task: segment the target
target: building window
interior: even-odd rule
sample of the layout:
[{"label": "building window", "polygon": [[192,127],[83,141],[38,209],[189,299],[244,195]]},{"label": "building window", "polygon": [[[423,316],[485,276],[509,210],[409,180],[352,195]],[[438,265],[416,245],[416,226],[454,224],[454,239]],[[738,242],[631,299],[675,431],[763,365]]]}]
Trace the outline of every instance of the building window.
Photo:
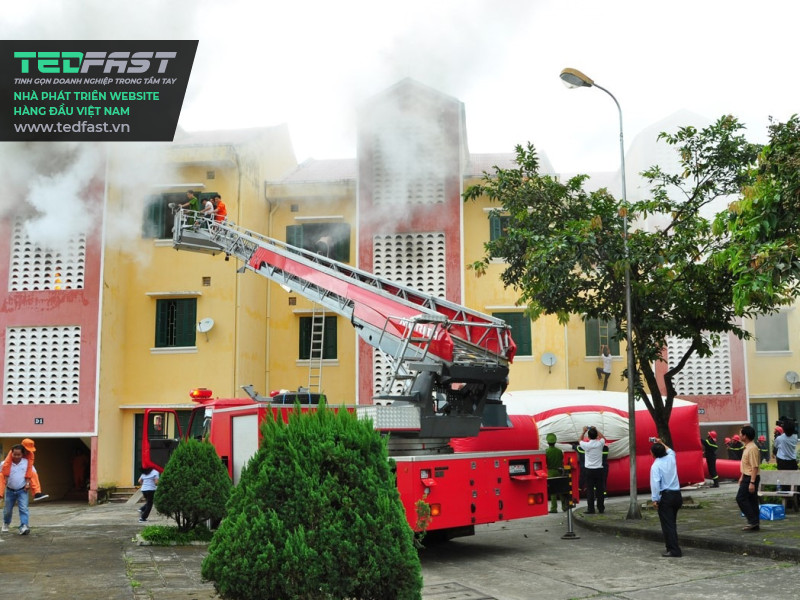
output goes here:
[{"label": "building window", "polygon": [[612,356],[620,356],[619,344],[619,340],[613,339],[617,332],[615,320],[605,320],[590,318],[586,318],[585,322],[586,356],[601,356],[601,346],[608,345]]},{"label": "building window", "polygon": [[532,356],[531,327],[531,320],[522,312],[497,312],[492,314],[493,317],[503,320],[511,327],[511,332],[512,338],[517,346],[517,356]]},{"label": "building window", "polygon": [[756,342],[756,351],[761,352],[784,352],[789,350],[788,313],[783,311],[767,315],[757,315],[754,322]]},{"label": "building window", "polygon": [[500,215],[492,213],[489,217],[490,225],[490,241],[493,241],[502,237],[505,235],[510,224],[511,217],[508,215]]},{"label": "building window", "polygon": [[779,417],[785,417],[792,420],[800,422],[800,401],[778,401],[778,409]]},{"label": "building window", "polygon": [[[142,238],[168,239],[172,237],[172,231],[174,224],[174,214],[169,205],[186,203],[187,199],[185,191],[178,193],[168,193],[149,196],[145,206],[145,211],[142,228]],[[216,192],[197,193],[195,194],[200,202],[201,210],[203,201],[216,195]]]},{"label": "building window", "polygon": [[[323,359],[337,359],[337,316],[325,316],[324,321],[323,348],[322,355]],[[313,317],[300,317],[299,330],[299,360],[309,360],[311,356],[312,329]]]},{"label": "building window", "polygon": [[196,345],[196,326],[197,302],[196,298],[188,298],[184,299],[158,299],[156,306],[156,320],[155,347],[159,348],[178,347],[192,347]]},{"label": "building window", "polygon": [[767,403],[750,403],[750,421],[756,432],[757,436],[764,435],[769,441],[770,437],[770,429],[767,420]]},{"label": "building window", "polygon": [[350,262],[350,225],[346,223],[326,223],[308,223],[286,226],[286,240],[288,244],[319,254],[340,262]]}]

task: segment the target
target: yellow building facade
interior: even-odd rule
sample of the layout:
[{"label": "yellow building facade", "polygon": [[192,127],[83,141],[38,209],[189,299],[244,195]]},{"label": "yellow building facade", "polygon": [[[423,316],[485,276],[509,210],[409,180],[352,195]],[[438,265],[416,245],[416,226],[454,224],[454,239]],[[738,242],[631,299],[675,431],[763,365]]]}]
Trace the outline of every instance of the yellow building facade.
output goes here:
[{"label": "yellow building facade", "polygon": [[[139,471],[142,419],[144,408],[172,408],[185,411],[191,408],[190,389],[204,387],[221,397],[239,396],[241,385],[252,384],[262,392],[270,379],[267,366],[270,299],[271,291],[259,277],[237,273],[237,263],[224,257],[174,251],[172,244],[172,204],[187,202],[186,192],[192,189],[200,199],[218,192],[226,206],[229,220],[257,232],[269,229],[269,204],[265,194],[265,182],[291,171],[296,163],[286,127],[187,135],[170,145],[150,148],[132,185],[130,155],[127,151],[109,157],[104,254],[99,381],[100,410],[96,457],[96,486],[132,486]],[[198,322],[214,322],[209,331],[198,331]]]},{"label": "yellow building facade", "polygon": [[[332,404],[370,403],[363,380],[374,377],[373,364],[365,365],[365,353],[351,324],[343,317],[325,314],[327,343],[321,365],[313,364],[304,349],[315,308],[311,302],[251,272],[239,273],[236,260],[173,250],[169,237],[167,203],[184,199],[186,190],[221,194],[231,221],[259,233],[318,251],[357,267],[373,262],[372,243],[397,221],[406,221],[425,234],[438,234],[437,227],[413,221],[414,204],[400,204],[376,223],[364,214],[364,195],[377,197],[375,173],[397,188],[374,154],[359,150],[357,159],[309,160],[296,166],[286,128],[190,136],[158,150],[156,163],[165,168],[154,178],[141,177],[135,186],[124,185],[129,169],[125,156],[112,156],[109,163],[103,267],[103,288],[96,485],[130,485],[136,476],[144,408],[190,409],[189,390],[206,386],[218,397],[242,396],[241,385],[252,384],[262,395],[274,390],[308,387],[324,393]],[[500,282],[501,263],[491,265],[481,278],[467,266],[481,258],[494,230],[493,205],[486,199],[444,207],[456,229],[442,229],[458,241],[444,245],[448,295],[457,289],[455,301],[479,311],[508,319],[521,349],[510,369],[509,390],[540,389],[603,389],[595,369],[601,365],[599,347],[613,335],[613,324],[586,322],[577,314],[564,326],[550,315],[533,322],[525,316],[514,289],[505,289]],[[744,359],[732,362],[745,368],[750,402],[756,405],[759,432],[770,426],[783,410],[800,410],[798,388],[786,380],[786,373],[800,370],[796,348],[800,326],[796,311],[790,310],[767,330],[780,339],[759,349],[754,341],[743,345]],[[473,155],[467,151],[464,130],[434,138],[459,145],[457,175],[447,175],[448,189],[462,193],[495,164],[510,167],[513,154]],[[451,98],[438,99],[434,91],[400,86],[396,90],[408,106],[422,96],[421,109],[440,116],[442,105],[463,123],[463,107]],[[191,322],[195,339],[171,345],[158,342],[159,328],[190,304],[195,306]],[[624,392],[625,344],[616,344],[608,390]],[[136,216],[136,235],[117,239],[108,221],[116,215]],[[161,205],[160,232],[144,234],[153,199]],[[703,429],[733,427],[740,424],[700,421]],[[203,319],[213,319],[213,327],[203,334],[194,327]],[[757,333],[760,325],[754,320],[747,325]],[[312,378],[318,365],[320,381]]]}]

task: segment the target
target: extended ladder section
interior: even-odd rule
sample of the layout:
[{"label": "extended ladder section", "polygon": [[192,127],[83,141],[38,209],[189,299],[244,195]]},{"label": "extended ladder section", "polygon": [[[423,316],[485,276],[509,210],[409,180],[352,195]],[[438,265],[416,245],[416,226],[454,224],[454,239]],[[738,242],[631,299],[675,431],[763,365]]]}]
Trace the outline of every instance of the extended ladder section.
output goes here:
[{"label": "extended ladder section", "polygon": [[[504,321],[437,297],[431,296],[340,262],[259,234],[226,222],[206,221],[192,211],[180,210],[175,216],[173,243],[175,249],[234,256],[244,263],[244,268],[258,273],[335,313],[349,319],[362,339],[388,356],[393,364],[392,382],[409,379],[405,393],[397,396],[385,394],[375,399],[387,403],[410,403],[419,407],[423,416],[459,415],[473,420],[468,433],[464,430],[443,434],[449,437],[476,435],[487,404],[501,406],[500,397],[507,383],[508,366],[516,351],[509,327]],[[484,418],[484,424],[505,426],[505,411],[493,409]],[[442,426],[438,425],[431,434],[437,435]]]}]

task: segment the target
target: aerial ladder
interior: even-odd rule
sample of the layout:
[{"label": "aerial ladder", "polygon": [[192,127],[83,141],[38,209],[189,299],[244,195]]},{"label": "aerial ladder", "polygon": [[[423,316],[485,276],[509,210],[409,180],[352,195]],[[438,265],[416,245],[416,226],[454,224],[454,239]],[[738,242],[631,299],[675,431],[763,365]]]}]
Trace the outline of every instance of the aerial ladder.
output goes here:
[{"label": "aerial ladder", "polygon": [[[194,211],[180,210],[175,213],[173,246],[178,250],[233,256],[243,262],[243,269],[257,273],[349,320],[364,341],[387,356],[392,366],[392,375],[370,405],[356,407],[359,412],[373,419],[376,428],[392,431],[394,436],[426,440],[428,449],[438,439],[444,452],[448,438],[476,436],[482,426],[505,427],[509,421],[500,398],[507,385],[509,365],[517,351],[508,325],[503,321],[444,299],[426,294],[327,257],[248,230],[229,222],[206,221]],[[391,393],[398,381],[403,385],[401,393]]]}]

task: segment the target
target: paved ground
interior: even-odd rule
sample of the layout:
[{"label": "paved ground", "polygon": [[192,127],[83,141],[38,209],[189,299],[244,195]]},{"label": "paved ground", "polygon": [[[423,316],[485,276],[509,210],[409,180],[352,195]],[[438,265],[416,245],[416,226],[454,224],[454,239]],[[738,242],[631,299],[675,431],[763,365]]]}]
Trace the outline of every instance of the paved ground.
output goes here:
[{"label": "paved ground", "polygon": [[[660,559],[661,543],[657,514],[644,509],[642,521],[627,521],[628,498],[611,499],[604,515],[583,515],[584,505],[574,511],[574,530],[579,540],[561,541],[568,528],[564,514],[480,527],[476,536],[423,550],[424,600],[547,598],[648,598],[676,585],[668,594],[671,598],[729,597],[720,590],[749,588],[748,594],[763,598],[784,597],[778,579],[797,580],[800,572],[800,513],[789,512],[785,521],[762,522],[761,531],[754,533],[740,531],[744,523],[734,502],[735,484],[723,484],[722,488],[691,490],[683,494],[699,508],[687,508],[679,514],[679,535],[686,555],[680,559]],[[205,547],[158,547],[137,545],[135,539],[140,527],[135,505],[109,504],[94,507],[66,502],[44,502],[31,505],[31,534],[20,537],[14,528],[0,537],[0,596],[11,598],[116,599],[203,600],[217,598],[212,585],[200,579],[200,565],[205,555]],[[762,578],[764,590],[753,589],[754,573]],[[591,572],[585,564],[570,558],[591,557]],[[168,524],[167,520],[151,514],[151,522]],[[620,537],[635,536],[652,542]]]}]

